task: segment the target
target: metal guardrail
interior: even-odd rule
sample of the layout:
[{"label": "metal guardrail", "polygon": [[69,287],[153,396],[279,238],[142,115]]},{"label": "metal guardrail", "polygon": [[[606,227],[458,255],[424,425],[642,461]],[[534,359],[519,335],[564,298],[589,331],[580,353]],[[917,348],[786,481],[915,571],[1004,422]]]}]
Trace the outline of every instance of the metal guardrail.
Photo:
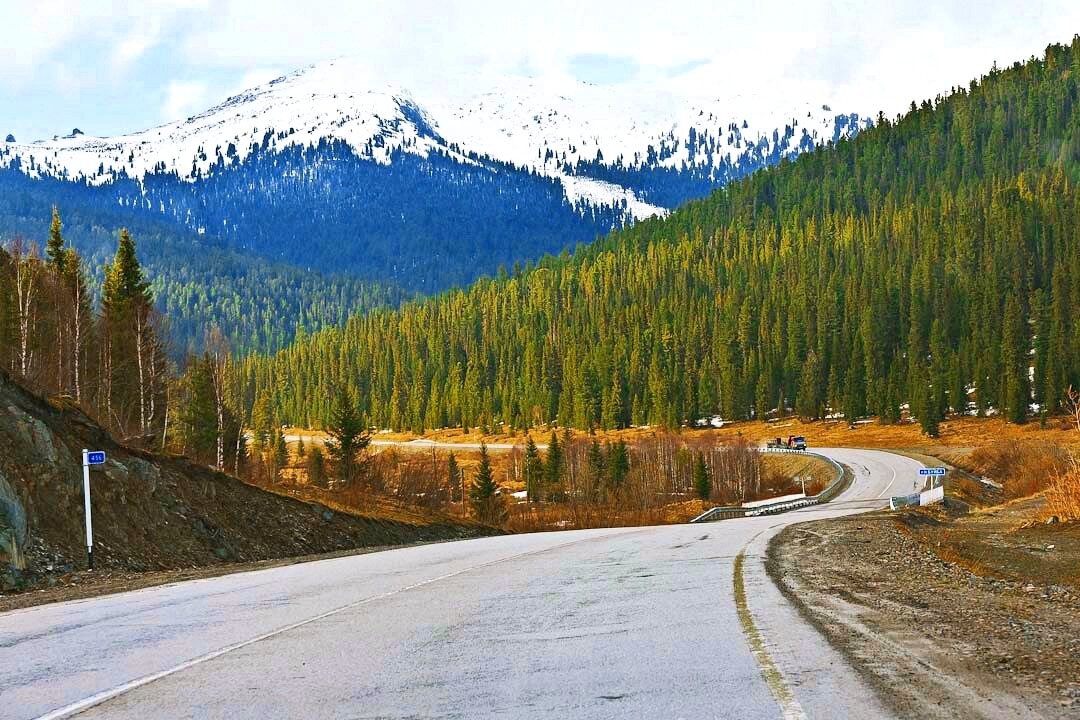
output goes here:
[{"label": "metal guardrail", "polygon": [[846,479],[843,468],[833,460],[823,455],[806,451],[783,448],[768,448],[761,451],[766,452],[795,453],[809,455],[820,458],[830,463],[837,470],[837,478],[818,495],[748,508],[740,506],[736,507],[719,507],[713,508],[690,520],[691,523],[706,522],[739,517],[752,517],[766,515],[772,515],[828,502],[843,488]]}]

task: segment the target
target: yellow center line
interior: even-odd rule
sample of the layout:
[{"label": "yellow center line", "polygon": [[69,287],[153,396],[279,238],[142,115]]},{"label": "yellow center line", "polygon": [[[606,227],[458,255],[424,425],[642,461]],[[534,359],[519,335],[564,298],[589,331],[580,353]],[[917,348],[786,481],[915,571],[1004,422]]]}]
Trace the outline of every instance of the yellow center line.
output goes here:
[{"label": "yellow center line", "polygon": [[741,549],[734,562],[734,596],[739,620],[752,652],[761,670],[763,678],[781,708],[784,720],[806,720],[806,715],[784,678],[782,673],[769,654],[763,637],[755,624],[747,603],[743,573],[743,569],[747,547],[756,539],[757,534]]}]

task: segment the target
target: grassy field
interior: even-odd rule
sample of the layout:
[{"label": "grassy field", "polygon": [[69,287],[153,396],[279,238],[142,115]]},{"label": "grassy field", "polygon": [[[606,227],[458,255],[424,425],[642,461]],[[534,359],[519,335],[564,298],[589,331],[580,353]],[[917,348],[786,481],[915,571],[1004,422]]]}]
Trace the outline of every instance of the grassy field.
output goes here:
[{"label": "grassy field", "polygon": [[[882,425],[875,420],[863,421],[852,427],[842,420],[805,422],[795,418],[768,422],[744,421],[727,423],[721,428],[682,428],[679,435],[688,438],[720,441],[742,436],[755,443],[764,443],[771,438],[804,435],[812,447],[914,448],[962,450],[975,448],[1009,439],[1054,443],[1080,450],[1080,433],[1064,418],[1050,419],[1044,429],[1037,420],[1018,426],[999,418],[955,417],[941,422],[939,438],[927,438],[922,434],[918,424],[908,421],[893,425]],[[467,434],[459,428],[449,428],[417,435],[410,433],[377,432],[372,438],[379,441],[407,442],[420,438],[448,443],[524,444],[527,440],[524,432],[482,434],[476,430]],[[595,437],[604,442],[622,439],[628,443],[663,432],[659,427],[636,427],[622,430],[595,432]],[[321,441],[325,436],[323,432],[293,429],[287,432]],[[539,444],[547,443],[551,431],[533,430],[528,433]],[[572,435],[578,437],[586,433],[575,430]]]},{"label": "grassy field", "polygon": [[[804,422],[794,418],[765,423],[751,421],[727,423],[721,428],[682,428],[676,435],[679,443],[698,450],[744,438],[756,446],[776,437],[805,436],[810,447],[853,447],[899,450],[929,464],[942,462],[967,471],[972,475],[952,474],[950,484],[954,496],[975,507],[1049,492],[1052,508],[1041,502],[1045,514],[1058,514],[1062,520],[1073,520],[1080,505],[1078,473],[1069,458],[1080,456],[1080,432],[1064,418],[1055,418],[1043,425],[1036,421],[1017,426],[1000,418],[954,417],[941,423],[939,438],[924,437],[917,423],[906,421],[890,426],[867,420],[852,426],[843,421]],[[483,442],[494,446],[490,454],[496,480],[507,492],[524,490],[520,477],[521,449],[506,449],[507,444],[523,448],[528,436],[524,433],[466,433],[454,428],[420,434],[379,432],[372,436],[376,441],[406,443],[420,439],[461,446],[453,452],[468,479],[475,475],[480,453],[472,445]],[[763,468],[763,497],[800,491],[795,477],[809,477],[807,493],[819,492],[831,480],[832,466],[810,456],[766,455]],[[439,475],[452,448],[405,444],[373,446],[375,454],[392,453],[415,463],[430,457],[433,475]],[[637,427],[617,431],[571,432],[574,439],[596,439],[603,443],[623,441],[632,446],[671,434],[662,428]],[[670,506],[671,521],[693,517],[708,505],[689,500]],[[306,446],[325,442],[324,432],[290,429],[289,438],[303,437]],[[535,430],[530,433],[538,446],[547,444],[552,431]],[[285,470],[292,486],[303,485],[303,470]],[[989,477],[1002,486],[998,491],[980,482],[978,477]]]}]

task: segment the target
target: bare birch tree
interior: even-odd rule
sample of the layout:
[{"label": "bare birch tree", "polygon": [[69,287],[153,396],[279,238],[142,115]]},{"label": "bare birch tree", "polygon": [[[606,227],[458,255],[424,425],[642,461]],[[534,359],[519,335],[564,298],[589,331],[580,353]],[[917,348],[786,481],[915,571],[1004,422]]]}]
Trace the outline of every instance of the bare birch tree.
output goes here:
[{"label": "bare birch tree", "polygon": [[[205,349],[210,362],[210,370],[214,393],[216,420],[216,466],[219,471],[224,471],[224,453],[227,367],[229,355],[227,341],[219,327],[215,325],[208,331],[205,342]],[[239,455],[239,447],[236,454]]]},{"label": "bare birch tree", "polygon": [[16,237],[10,248],[15,272],[16,314],[18,338],[17,372],[24,379],[29,379],[33,367],[34,357],[32,341],[36,328],[37,318],[37,294],[39,289],[41,269],[35,246],[26,242],[22,237]]}]

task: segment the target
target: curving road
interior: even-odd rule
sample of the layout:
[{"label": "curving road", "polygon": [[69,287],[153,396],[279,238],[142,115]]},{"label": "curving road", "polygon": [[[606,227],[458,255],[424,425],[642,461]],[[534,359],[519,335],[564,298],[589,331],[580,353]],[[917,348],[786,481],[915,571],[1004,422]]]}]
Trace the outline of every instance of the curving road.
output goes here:
[{"label": "curving road", "polygon": [[498,537],[408,548],[257,571],[0,614],[0,718],[79,717],[114,718],[183,717],[425,718],[434,717],[866,718],[888,716],[867,687],[815,631],[803,622],[764,575],[762,560],[767,541],[786,524],[882,507],[890,495],[911,492],[920,464],[907,458],[875,451],[837,449],[821,451],[854,470],[856,482],[832,504],[782,515],[691,525],[577,531]]}]

